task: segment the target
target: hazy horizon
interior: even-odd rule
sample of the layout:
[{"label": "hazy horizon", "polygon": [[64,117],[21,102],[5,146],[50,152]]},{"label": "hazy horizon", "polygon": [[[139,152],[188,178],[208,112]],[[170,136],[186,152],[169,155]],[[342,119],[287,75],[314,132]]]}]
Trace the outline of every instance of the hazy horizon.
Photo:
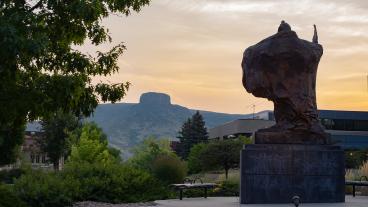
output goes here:
[{"label": "hazy horizon", "polygon": [[170,95],[173,103],[196,109],[228,113],[244,114],[252,112],[252,104],[256,104],[256,111],[273,110],[273,104],[264,99],[256,98],[246,92],[241,83],[241,62],[244,49],[275,33],[281,20],[286,20],[302,39],[311,40],[313,33],[313,24],[317,25],[319,36],[319,42],[324,46],[324,52],[319,67],[317,81],[317,98],[318,108],[325,109],[368,111],[368,91],[367,87],[368,63],[368,2],[361,0],[346,1],[308,0],[290,1],[282,0],[277,2],[266,0],[259,1],[219,0],[189,0],[185,1],[175,0],[154,0],[148,7],[144,7],[140,13],[134,13],[127,18],[113,15],[103,21],[109,29],[114,42],[110,44],[97,48],[86,45],[82,46],[81,50],[87,52],[106,49],[122,41],[126,43],[128,51],[119,59],[120,73],[106,79],[113,83],[124,81],[132,82],[132,86],[123,102],[138,102],[141,93],[152,91],[165,93]]}]

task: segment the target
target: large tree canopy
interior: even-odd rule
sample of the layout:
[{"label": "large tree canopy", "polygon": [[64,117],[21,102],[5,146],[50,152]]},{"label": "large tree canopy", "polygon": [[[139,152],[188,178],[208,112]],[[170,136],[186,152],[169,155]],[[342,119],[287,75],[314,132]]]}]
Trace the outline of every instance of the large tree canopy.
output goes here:
[{"label": "large tree canopy", "polygon": [[95,55],[85,54],[75,49],[74,45],[81,45],[88,39],[95,47],[106,42],[112,42],[107,29],[102,26],[101,21],[111,13],[122,13],[128,16],[131,11],[139,11],[141,7],[148,4],[149,0],[50,0],[1,0],[0,5],[0,164],[11,163],[14,159],[15,147],[21,144],[22,138],[20,134],[26,121],[46,116],[60,109],[66,112],[72,112],[78,115],[89,115],[97,105],[99,100],[115,102],[123,98],[129,86],[129,82],[123,82],[116,84],[108,84],[104,83],[92,84],[92,76],[111,75],[119,70],[117,63],[118,57],[124,52],[125,47],[122,43],[115,46],[108,52],[99,52]]}]

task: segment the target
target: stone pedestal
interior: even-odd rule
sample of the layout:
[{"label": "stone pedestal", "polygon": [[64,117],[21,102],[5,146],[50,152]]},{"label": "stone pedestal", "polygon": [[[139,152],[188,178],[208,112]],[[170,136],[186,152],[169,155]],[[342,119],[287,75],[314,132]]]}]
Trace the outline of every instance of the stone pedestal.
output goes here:
[{"label": "stone pedestal", "polygon": [[299,196],[302,203],[324,203],[345,202],[345,182],[344,173],[345,175],[344,152],[340,147],[328,145],[264,144],[254,144],[245,146],[241,153],[241,175],[240,204],[247,204],[291,203],[292,196]]}]

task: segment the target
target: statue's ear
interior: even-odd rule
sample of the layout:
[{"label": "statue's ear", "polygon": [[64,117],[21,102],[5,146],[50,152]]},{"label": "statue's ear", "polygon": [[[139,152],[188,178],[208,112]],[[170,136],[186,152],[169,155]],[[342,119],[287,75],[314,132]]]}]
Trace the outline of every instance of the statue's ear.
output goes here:
[{"label": "statue's ear", "polygon": [[312,41],[313,43],[317,43],[318,45],[318,37],[316,25],[314,23],[313,27],[314,25],[314,33]]}]

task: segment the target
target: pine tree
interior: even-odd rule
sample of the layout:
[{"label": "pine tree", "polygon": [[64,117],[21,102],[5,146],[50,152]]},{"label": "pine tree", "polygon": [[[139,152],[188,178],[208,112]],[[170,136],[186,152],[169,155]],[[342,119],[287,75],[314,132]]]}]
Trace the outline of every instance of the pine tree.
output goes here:
[{"label": "pine tree", "polygon": [[192,117],[192,125],[193,141],[195,144],[208,141],[208,134],[207,130],[205,126],[205,123],[201,114],[200,114],[198,110]]},{"label": "pine tree", "polygon": [[187,159],[188,156],[190,151],[191,147],[198,143],[207,142],[208,138],[208,134],[202,115],[201,115],[198,110],[194,115],[185,122],[183,124],[180,131],[179,132],[179,136],[177,137],[180,141],[178,153],[183,159]]}]

